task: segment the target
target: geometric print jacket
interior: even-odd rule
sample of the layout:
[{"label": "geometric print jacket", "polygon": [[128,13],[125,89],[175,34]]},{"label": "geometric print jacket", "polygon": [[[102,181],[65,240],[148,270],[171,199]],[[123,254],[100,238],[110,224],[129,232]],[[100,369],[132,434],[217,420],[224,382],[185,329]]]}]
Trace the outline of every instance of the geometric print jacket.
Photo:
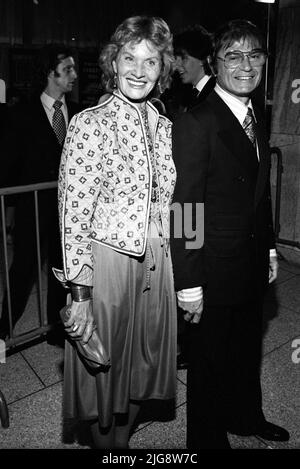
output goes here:
[{"label": "geometric print jacket", "polygon": [[[89,108],[74,116],[69,125],[62,154],[59,173],[58,188],[59,214],[64,268],[63,273],[54,268],[57,277],[62,281],[72,281],[79,284],[92,285],[93,273],[93,263],[91,241],[102,244],[117,251],[131,255],[141,256],[145,253],[150,212],[152,180],[152,168],[145,130],[139,109],[117,91],[106,101],[94,107]],[[160,201],[155,210],[159,212],[162,224],[162,234],[168,245],[169,231],[169,214],[176,178],[176,172],[172,156],[171,130],[172,124],[166,117],[160,115],[151,103],[147,101],[148,119],[154,135],[154,146]]]}]

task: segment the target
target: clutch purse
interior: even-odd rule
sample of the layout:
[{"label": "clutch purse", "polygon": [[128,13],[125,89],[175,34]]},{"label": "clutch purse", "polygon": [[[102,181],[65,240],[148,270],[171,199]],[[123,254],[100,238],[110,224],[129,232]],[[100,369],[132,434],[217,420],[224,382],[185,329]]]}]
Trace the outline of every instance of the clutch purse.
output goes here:
[{"label": "clutch purse", "polygon": [[[83,343],[82,340],[72,340],[72,342],[76,347],[79,354],[84,361],[86,365],[94,370],[100,371],[100,369],[107,370],[110,366],[110,359],[106,352],[95,327],[89,340],[87,343]],[[60,315],[63,325],[67,322],[70,316],[70,304],[68,304],[60,310]],[[71,302],[68,294],[67,303]]]}]

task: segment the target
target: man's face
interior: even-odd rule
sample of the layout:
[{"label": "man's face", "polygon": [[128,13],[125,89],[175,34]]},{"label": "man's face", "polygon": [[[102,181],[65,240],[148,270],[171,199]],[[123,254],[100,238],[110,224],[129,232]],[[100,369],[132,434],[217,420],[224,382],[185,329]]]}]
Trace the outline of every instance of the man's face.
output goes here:
[{"label": "man's face", "polygon": [[61,93],[66,93],[71,92],[76,79],[77,78],[77,74],[75,70],[75,63],[73,57],[68,57],[60,61],[56,69],[56,70],[50,73],[48,79],[51,80],[53,86]]},{"label": "man's face", "polygon": [[253,66],[250,62],[248,57],[244,56],[242,62],[234,68],[226,68],[223,60],[227,52],[250,52],[256,49],[261,49],[261,45],[256,41],[245,38],[247,39],[236,41],[226,48],[221,49],[218,53],[218,57],[216,66],[217,68],[217,82],[222,88],[242,101],[242,102],[247,103],[250,95],[258,86],[262,77],[263,65],[257,66]]},{"label": "man's face", "polygon": [[176,68],[179,74],[182,83],[196,85],[204,74],[203,67],[201,60],[191,56],[185,52],[185,53],[176,56]]}]

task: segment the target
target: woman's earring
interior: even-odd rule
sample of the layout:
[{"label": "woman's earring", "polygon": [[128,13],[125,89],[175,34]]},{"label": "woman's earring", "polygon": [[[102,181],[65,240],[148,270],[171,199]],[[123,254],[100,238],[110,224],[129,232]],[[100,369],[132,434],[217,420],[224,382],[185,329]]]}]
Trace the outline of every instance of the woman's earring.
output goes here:
[{"label": "woman's earring", "polygon": [[158,91],[161,96],[162,93],[162,89],[160,79],[157,84]]},{"label": "woman's earring", "polygon": [[113,79],[113,89],[116,89],[117,87],[117,75],[115,72]]}]

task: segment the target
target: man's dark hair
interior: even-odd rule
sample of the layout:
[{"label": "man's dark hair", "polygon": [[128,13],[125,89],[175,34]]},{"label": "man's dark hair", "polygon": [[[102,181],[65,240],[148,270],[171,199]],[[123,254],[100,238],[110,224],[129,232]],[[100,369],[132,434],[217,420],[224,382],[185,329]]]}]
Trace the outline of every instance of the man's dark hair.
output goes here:
[{"label": "man's dark hair", "polygon": [[174,54],[181,56],[187,54],[200,60],[203,61],[204,69],[205,73],[209,75],[211,74],[211,70],[208,64],[207,58],[211,56],[212,52],[212,39],[211,35],[205,28],[200,25],[195,25],[189,27],[177,34],[174,38]]},{"label": "man's dark hair", "polygon": [[217,56],[219,52],[222,48],[227,48],[236,41],[248,39],[259,43],[260,48],[266,51],[266,41],[264,36],[257,26],[251,22],[247,20],[243,19],[236,19],[227,22],[221,26],[214,32],[213,37],[213,49],[212,62],[215,66]]},{"label": "man's dark hair", "polygon": [[36,59],[35,77],[34,79],[35,89],[37,93],[41,93],[45,89],[47,85],[47,79],[50,72],[53,71],[56,73],[56,69],[61,61],[68,57],[73,56],[73,53],[71,49],[64,45],[51,44],[46,46],[42,47],[39,52]]}]

